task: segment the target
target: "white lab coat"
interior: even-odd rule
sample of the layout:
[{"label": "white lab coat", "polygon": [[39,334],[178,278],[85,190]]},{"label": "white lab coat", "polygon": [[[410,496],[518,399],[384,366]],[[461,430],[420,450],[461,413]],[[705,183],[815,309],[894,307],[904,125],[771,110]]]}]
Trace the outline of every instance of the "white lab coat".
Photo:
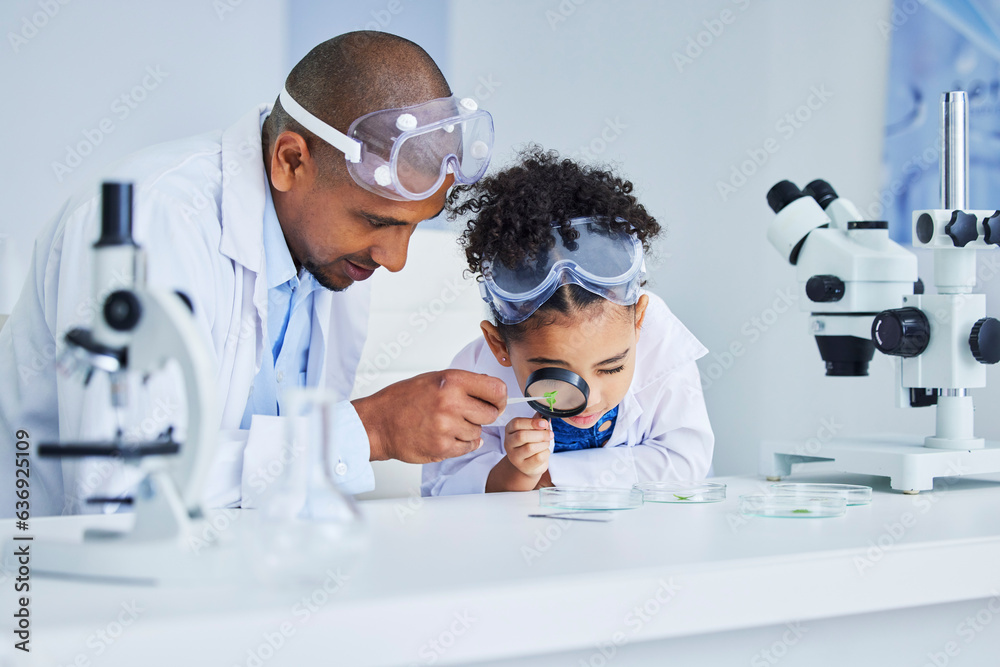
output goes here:
[{"label": "white lab coat", "polygon": [[[695,480],[704,478],[710,470],[714,445],[714,437],[705,407],[699,372],[695,360],[708,352],[658,296],[648,293],[649,303],[638,344],[635,372],[631,385],[621,403],[611,437],[602,448],[554,453],[550,456],[549,473],[556,486],[596,486],[623,489],[641,481]],[[464,456],[422,466],[422,495],[445,495],[484,492],[488,474],[505,455],[503,441],[506,424],[513,418],[533,416],[536,412],[525,403],[511,405],[494,424],[483,427],[483,447]],[[499,364],[482,338],[463,348],[453,361],[451,366],[501,378],[512,392],[517,392],[518,384],[512,369]]]},{"label": "white lab coat", "polygon": [[[238,430],[267,342],[267,293],[263,230],[266,176],[263,168],[260,126],[270,107],[263,105],[250,111],[231,128],[149,148],[122,161],[105,178],[134,181],[134,239],[148,254],[148,285],[184,291],[193,301],[195,318],[213,355],[222,433],[204,497],[210,506],[234,505],[247,495],[246,480],[278,454],[276,437],[257,437]],[[55,358],[70,327],[90,325],[97,305],[90,296],[92,260],[91,246],[100,234],[100,186],[96,185],[69,202],[37,238],[28,278],[10,319],[0,335],[0,469],[4,479],[0,515],[9,515],[13,507],[13,434],[27,430],[33,450],[39,443],[108,437],[115,430],[106,383],[99,376],[85,391],[79,381],[56,374]],[[364,281],[339,294],[323,290],[316,293],[307,372],[308,385],[326,387],[344,399],[337,412],[339,433],[365,452],[339,467],[342,485],[352,493],[370,489],[374,480],[367,458],[367,437],[356,413],[347,401],[367,332],[370,286]],[[79,503],[88,497],[126,494],[135,481],[134,472],[109,459],[48,461],[33,456],[31,463],[31,507],[33,516],[86,510]],[[152,437],[171,424],[184,423],[184,413],[171,378],[161,379],[146,393],[135,396],[129,422],[143,437]]]}]

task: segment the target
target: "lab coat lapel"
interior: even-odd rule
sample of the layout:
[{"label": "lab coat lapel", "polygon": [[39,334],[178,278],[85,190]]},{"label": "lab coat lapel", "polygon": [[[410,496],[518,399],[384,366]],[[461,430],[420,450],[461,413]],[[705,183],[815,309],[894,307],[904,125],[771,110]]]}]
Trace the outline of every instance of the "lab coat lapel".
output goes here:
[{"label": "lab coat lapel", "polygon": [[635,396],[634,391],[630,388],[619,405],[619,411],[611,438],[608,442],[606,446],[613,446],[622,442],[626,442],[634,440],[628,437],[631,427],[638,422],[643,413],[642,406]]},{"label": "lab coat lapel", "polygon": [[263,240],[263,217],[265,198],[266,175],[264,169],[261,142],[260,122],[261,114],[270,109],[270,105],[260,105],[241,118],[238,122],[223,133],[221,154],[223,181],[221,209],[222,231],[220,251],[238,263],[259,274],[263,273],[264,259]]},{"label": "lab coat lapel", "polygon": [[265,201],[266,174],[264,170],[261,140],[261,115],[270,111],[270,105],[259,105],[241,118],[238,122],[222,134],[221,165],[223,182],[221,208],[222,235],[220,252],[234,261],[239,276],[244,268],[248,272],[243,275],[244,286],[252,282],[252,303],[257,315],[253,323],[246,308],[242,308],[238,323],[241,337],[246,332],[253,331],[255,335],[254,358],[254,376],[262,363],[263,341],[267,339],[267,291],[263,236],[263,220]]}]

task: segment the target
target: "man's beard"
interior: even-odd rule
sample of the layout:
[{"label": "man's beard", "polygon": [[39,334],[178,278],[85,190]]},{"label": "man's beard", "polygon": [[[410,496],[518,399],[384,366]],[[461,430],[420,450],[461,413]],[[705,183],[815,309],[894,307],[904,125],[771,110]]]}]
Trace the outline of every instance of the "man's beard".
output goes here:
[{"label": "man's beard", "polygon": [[338,292],[344,291],[351,285],[339,286],[321,275],[321,267],[311,262],[305,261],[301,265],[306,271],[312,275],[316,282],[329,291]]}]

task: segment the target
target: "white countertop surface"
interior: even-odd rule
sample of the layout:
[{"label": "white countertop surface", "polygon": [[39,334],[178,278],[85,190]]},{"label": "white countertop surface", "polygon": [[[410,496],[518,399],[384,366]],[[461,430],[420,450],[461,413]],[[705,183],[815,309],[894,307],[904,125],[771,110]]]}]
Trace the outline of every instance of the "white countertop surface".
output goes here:
[{"label": "white countertop surface", "polygon": [[[129,665],[152,664],[271,665],[343,664],[347,665],[454,664],[592,647],[602,642],[634,642],[992,597],[1000,591],[1000,482],[970,479],[939,483],[937,492],[908,496],[888,491],[885,479],[840,475],[797,475],[792,481],[832,481],[867,484],[876,488],[871,506],[850,507],[842,518],[798,520],[741,517],[737,496],[761,490],[768,484],[753,478],[717,478],[729,485],[727,501],[701,505],[653,504],[618,513],[610,523],[567,522],[527,517],[540,511],[537,493],[368,501],[361,504],[369,527],[370,546],[343,586],[330,596],[317,587],[213,586],[135,586],[33,577],[32,582],[32,645],[53,664]],[[33,519],[34,550],[44,550],[44,537],[82,523],[120,523],[122,516]],[[142,611],[110,644],[97,631],[119,631],[114,622],[132,602]],[[5,520],[0,527],[8,546],[13,523]],[[243,530],[253,524],[238,517],[230,530]]]}]

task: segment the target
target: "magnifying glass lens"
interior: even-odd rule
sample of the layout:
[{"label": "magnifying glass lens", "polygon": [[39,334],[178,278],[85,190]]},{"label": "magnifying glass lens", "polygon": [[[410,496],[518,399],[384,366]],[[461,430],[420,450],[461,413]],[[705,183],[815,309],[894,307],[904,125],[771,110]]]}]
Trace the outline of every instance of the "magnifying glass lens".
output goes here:
[{"label": "magnifying glass lens", "polygon": [[570,417],[580,414],[586,409],[589,398],[589,387],[580,376],[568,370],[557,368],[543,368],[532,373],[526,383],[525,396],[539,399],[530,402],[531,406],[545,417]]},{"label": "magnifying glass lens", "polygon": [[586,398],[579,388],[571,384],[557,380],[540,380],[529,386],[526,392],[527,396],[537,398],[552,410],[563,411],[575,409],[582,405],[586,407]]}]

